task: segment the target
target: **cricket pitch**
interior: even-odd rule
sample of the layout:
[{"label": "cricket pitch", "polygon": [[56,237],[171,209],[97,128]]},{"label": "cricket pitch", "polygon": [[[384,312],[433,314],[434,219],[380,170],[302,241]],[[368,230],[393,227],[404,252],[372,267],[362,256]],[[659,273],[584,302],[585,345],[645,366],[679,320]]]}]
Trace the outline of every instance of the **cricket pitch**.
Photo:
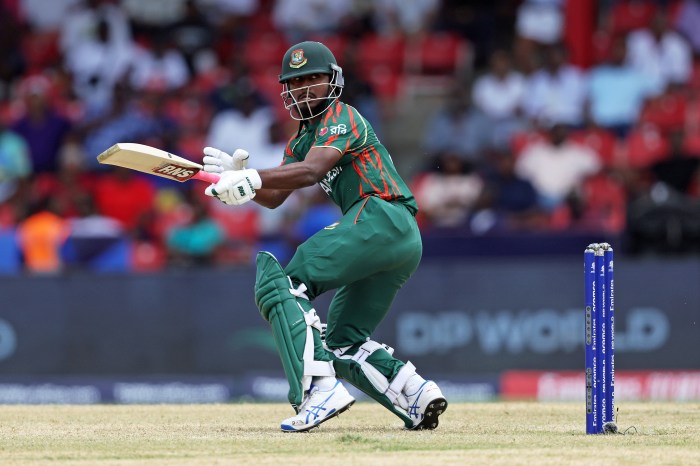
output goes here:
[{"label": "cricket pitch", "polygon": [[586,436],[583,403],[496,402],[492,403],[451,403],[437,430],[416,432],[402,431],[400,421],[375,403],[360,402],[346,413],[307,433],[293,434],[279,432],[279,421],[293,413],[288,404],[142,405],[36,406],[0,405],[0,465],[11,465],[256,465],[432,465],[587,465],[599,463],[626,465],[673,465],[700,464],[700,403],[619,403],[618,427],[627,435]]}]

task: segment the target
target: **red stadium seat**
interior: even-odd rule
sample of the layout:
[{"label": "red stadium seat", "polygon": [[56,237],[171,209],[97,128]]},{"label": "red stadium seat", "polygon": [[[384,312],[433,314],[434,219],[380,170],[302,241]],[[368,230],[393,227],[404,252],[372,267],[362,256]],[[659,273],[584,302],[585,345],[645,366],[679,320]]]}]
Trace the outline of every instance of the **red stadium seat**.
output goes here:
[{"label": "red stadium seat", "polygon": [[165,266],[167,258],[167,254],[163,247],[157,243],[144,241],[136,241],[132,243],[130,253],[130,271],[141,273],[156,272],[162,270]]},{"label": "red stadium seat", "polygon": [[224,229],[227,239],[230,241],[248,243],[254,243],[259,240],[260,235],[259,222],[259,211],[255,208],[240,208],[236,209],[224,208],[218,207],[210,209],[210,216]]},{"label": "red stadium seat", "polygon": [[309,38],[309,40],[320,42],[327,46],[333,54],[341,67],[343,67],[345,62],[344,58],[349,46],[349,42],[348,39],[340,35],[334,35],[322,36],[314,35]]},{"label": "red stadium seat", "polygon": [[582,217],[583,226],[588,226],[592,229],[613,233],[619,233],[623,231],[626,223],[626,193],[624,188],[617,182],[605,174],[601,173],[586,180],[583,185],[583,191],[584,209]]},{"label": "red stadium seat", "polygon": [[406,57],[412,71],[420,75],[453,75],[467,66],[469,59],[470,47],[466,40],[456,34],[444,33],[433,33],[425,35],[406,46]]},{"label": "red stadium seat", "polygon": [[695,157],[700,157],[700,133],[697,132],[693,132],[686,135],[683,142],[683,151],[689,155]]},{"label": "red stadium seat", "polygon": [[700,90],[700,59],[693,62],[691,75],[688,84],[691,88],[696,90]]},{"label": "red stadium seat", "polygon": [[404,82],[402,76],[391,71],[391,69],[382,67],[378,67],[365,77],[377,96],[382,100],[391,101],[395,99],[403,93],[403,88]]},{"label": "red stadium seat", "polygon": [[176,96],[168,99],[166,106],[166,111],[169,116],[177,121],[180,126],[192,129],[204,130],[210,123],[213,111],[207,100],[191,94],[186,94],[183,96]]},{"label": "red stadium seat", "polygon": [[531,131],[527,132],[519,132],[514,134],[511,139],[511,149],[515,157],[518,157],[526,148],[532,144],[539,142],[545,141],[546,137],[542,133],[535,131]]},{"label": "red stadium seat", "polygon": [[60,56],[58,44],[59,33],[54,31],[42,33],[36,31],[23,36],[21,44],[22,50],[27,66],[29,72],[40,72],[45,68],[58,63],[60,60]]},{"label": "red stadium seat", "polygon": [[265,32],[251,36],[246,41],[243,50],[244,63],[254,72],[269,72],[274,69],[276,73],[279,73],[281,61],[282,58],[290,46],[282,34],[274,32]]},{"label": "red stadium seat", "polygon": [[256,73],[251,76],[252,83],[255,88],[265,99],[270,106],[282,106],[282,101],[281,94],[283,85],[278,82],[278,73],[273,74],[267,73]]},{"label": "red stadium seat", "polygon": [[599,64],[604,62],[608,59],[613,41],[613,35],[606,31],[602,30],[599,30],[594,32],[592,39],[593,59],[594,64]]},{"label": "red stadium seat", "polygon": [[611,133],[601,128],[590,129],[575,132],[570,136],[570,140],[589,147],[599,154],[600,159],[604,166],[609,167],[613,166],[615,161],[616,149],[617,142],[615,136]]},{"label": "red stadium seat", "polygon": [[642,1],[636,0],[619,1],[613,6],[610,12],[610,24],[611,32],[615,34],[626,33],[635,29],[643,28],[649,26],[657,10],[657,8],[653,1],[646,0]]},{"label": "red stadium seat", "polygon": [[191,132],[193,133],[182,135],[178,143],[178,155],[201,164],[202,150],[206,145],[206,135],[201,133]]},{"label": "red stadium seat", "polygon": [[686,99],[682,96],[678,94],[665,94],[648,102],[644,107],[639,118],[640,123],[644,124],[646,123],[654,125],[664,132],[675,130],[683,128],[686,122],[687,108]]},{"label": "red stadium seat", "polygon": [[669,143],[658,129],[653,127],[648,126],[638,128],[632,131],[627,137],[625,144],[625,165],[630,168],[645,168],[656,162],[664,159],[669,156]]},{"label": "red stadium seat", "polygon": [[355,58],[357,71],[366,74],[372,74],[375,69],[379,68],[386,69],[394,74],[399,74],[404,72],[405,41],[403,37],[398,35],[389,37],[375,34],[371,34],[363,37],[359,42]]}]

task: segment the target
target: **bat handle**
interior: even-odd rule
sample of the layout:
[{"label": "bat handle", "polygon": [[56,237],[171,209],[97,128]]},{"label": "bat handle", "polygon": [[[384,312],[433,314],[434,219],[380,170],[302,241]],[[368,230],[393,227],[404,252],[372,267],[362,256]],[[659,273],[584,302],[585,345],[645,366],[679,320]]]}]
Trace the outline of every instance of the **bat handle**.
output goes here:
[{"label": "bat handle", "polygon": [[213,184],[217,183],[220,179],[220,175],[203,171],[200,171],[192,178],[200,180]]}]

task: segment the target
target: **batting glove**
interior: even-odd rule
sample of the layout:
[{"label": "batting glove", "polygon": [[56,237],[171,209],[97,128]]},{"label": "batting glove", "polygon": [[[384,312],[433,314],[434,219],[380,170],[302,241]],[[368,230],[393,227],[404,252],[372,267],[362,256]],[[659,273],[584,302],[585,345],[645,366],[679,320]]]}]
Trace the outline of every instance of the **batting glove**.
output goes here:
[{"label": "batting glove", "polygon": [[227,205],[240,205],[250,201],[256,196],[256,189],[261,189],[261,179],[257,171],[253,169],[245,169],[243,170],[232,170],[223,172],[218,183],[211,185],[205,190],[205,194],[209,196],[216,197]]},{"label": "batting glove", "polygon": [[242,149],[236,149],[232,156],[216,148],[210,147],[205,147],[203,150],[204,155],[203,160],[203,170],[210,173],[221,173],[227,170],[241,170],[246,169],[249,157],[249,153]]}]

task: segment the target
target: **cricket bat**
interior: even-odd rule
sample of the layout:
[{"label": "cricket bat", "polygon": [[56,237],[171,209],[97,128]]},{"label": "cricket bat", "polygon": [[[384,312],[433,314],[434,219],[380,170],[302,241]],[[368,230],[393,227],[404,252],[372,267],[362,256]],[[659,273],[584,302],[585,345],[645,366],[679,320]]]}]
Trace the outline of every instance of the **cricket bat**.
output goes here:
[{"label": "cricket bat", "polygon": [[221,179],[219,175],[202,171],[203,166],[184,158],[150,146],[134,143],[117,143],[97,156],[99,163],[118,166],[181,182],[196,179],[211,183],[216,183]]}]

